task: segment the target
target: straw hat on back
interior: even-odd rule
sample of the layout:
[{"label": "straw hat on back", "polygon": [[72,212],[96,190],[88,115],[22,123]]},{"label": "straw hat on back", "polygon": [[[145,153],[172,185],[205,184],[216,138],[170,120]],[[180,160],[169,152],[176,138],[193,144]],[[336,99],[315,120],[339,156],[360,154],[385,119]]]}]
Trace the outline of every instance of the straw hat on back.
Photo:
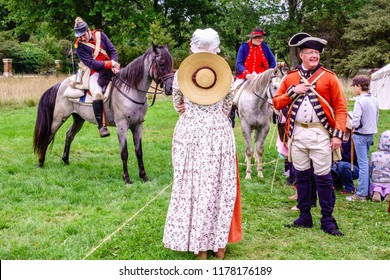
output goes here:
[{"label": "straw hat on back", "polygon": [[188,56],[181,64],[178,71],[178,81],[181,92],[190,100],[195,103],[201,105],[210,105],[216,103],[224,98],[229,92],[232,82],[232,72],[227,62],[221,57],[215,54],[206,52],[200,52]]},{"label": "straw hat on back", "polygon": [[193,54],[187,57],[181,64],[178,70],[178,81],[179,87],[184,96],[196,104],[205,105],[210,105],[216,103],[224,98],[229,92],[232,82],[232,73],[229,65],[223,58],[217,55],[220,51],[219,46],[220,40],[217,32],[209,27],[205,29],[198,29],[193,33],[190,44]]}]

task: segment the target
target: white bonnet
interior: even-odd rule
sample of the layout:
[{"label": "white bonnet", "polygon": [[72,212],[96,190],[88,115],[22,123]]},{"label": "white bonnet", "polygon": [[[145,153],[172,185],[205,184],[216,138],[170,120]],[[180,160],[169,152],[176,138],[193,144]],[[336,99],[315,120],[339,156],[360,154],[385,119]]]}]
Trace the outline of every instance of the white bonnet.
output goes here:
[{"label": "white bonnet", "polygon": [[208,52],[216,54],[220,52],[219,45],[220,45],[220,41],[218,33],[213,29],[211,28],[207,28],[205,29],[196,29],[192,36],[190,45],[192,54],[193,53],[204,52]]}]

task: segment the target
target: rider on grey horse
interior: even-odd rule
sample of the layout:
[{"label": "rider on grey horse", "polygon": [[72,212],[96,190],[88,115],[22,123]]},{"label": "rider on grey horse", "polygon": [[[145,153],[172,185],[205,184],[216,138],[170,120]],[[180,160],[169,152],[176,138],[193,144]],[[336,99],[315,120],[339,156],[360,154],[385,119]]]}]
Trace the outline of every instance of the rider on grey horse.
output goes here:
[{"label": "rider on grey horse", "polygon": [[[236,61],[236,75],[235,80],[233,86],[234,91],[247,80],[253,78],[256,74],[260,74],[268,69],[276,67],[276,61],[274,56],[271,50],[268,45],[264,42],[265,32],[260,28],[254,28],[250,34],[248,34],[249,40],[241,45],[238,51]],[[230,116],[233,128],[235,123],[234,119],[235,119],[236,104],[233,104],[232,110]],[[235,103],[237,98],[232,102]]]},{"label": "rider on grey horse", "polygon": [[89,68],[91,69],[91,75],[89,81],[89,88],[90,92],[93,97],[93,109],[98,126],[100,137],[106,137],[110,135],[109,131],[103,124],[103,90],[108,84],[111,78],[112,72],[115,74],[119,72],[120,66],[116,49],[107,36],[101,30],[95,30],[91,31],[86,23],[79,17],[77,17],[74,25],[75,35],[78,38],[75,45],[79,59]]}]

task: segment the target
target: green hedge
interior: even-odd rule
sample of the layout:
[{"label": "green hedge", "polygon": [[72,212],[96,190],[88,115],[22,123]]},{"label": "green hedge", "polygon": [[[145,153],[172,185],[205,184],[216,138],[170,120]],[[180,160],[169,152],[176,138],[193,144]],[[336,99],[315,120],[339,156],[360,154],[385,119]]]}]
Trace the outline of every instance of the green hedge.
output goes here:
[{"label": "green hedge", "polygon": [[[23,73],[28,74],[46,74],[54,71],[55,67],[55,60],[57,59],[62,61],[62,68],[56,70],[65,73],[70,73],[72,68],[70,52],[69,52],[72,42],[65,40],[58,41],[52,37],[43,38],[39,40],[33,36],[30,37],[29,41],[25,42],[20,42],[12,36],[11,32],[0,32],[0,59],[8,58],[13,59],[13,74],[19,74]],[[1,71],[3,71],[3,63],[1,63]]]}]

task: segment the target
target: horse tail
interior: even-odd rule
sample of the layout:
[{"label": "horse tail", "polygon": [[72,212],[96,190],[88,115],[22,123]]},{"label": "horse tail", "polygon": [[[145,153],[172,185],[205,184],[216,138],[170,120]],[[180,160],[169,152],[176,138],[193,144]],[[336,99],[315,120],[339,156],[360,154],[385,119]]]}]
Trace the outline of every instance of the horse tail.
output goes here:
[{"label": "horse tail", "polygon": [[38,106],[37,117],[35,126],[33,144],[35,154],[36,152],[39,156],[43,151],[44,154],[49,144],[55,139],[51,137],[51,128],[53,120],[53,116],[57,94],[61,83],[57,83],[57,84],[48,89],[41,97]]}]

